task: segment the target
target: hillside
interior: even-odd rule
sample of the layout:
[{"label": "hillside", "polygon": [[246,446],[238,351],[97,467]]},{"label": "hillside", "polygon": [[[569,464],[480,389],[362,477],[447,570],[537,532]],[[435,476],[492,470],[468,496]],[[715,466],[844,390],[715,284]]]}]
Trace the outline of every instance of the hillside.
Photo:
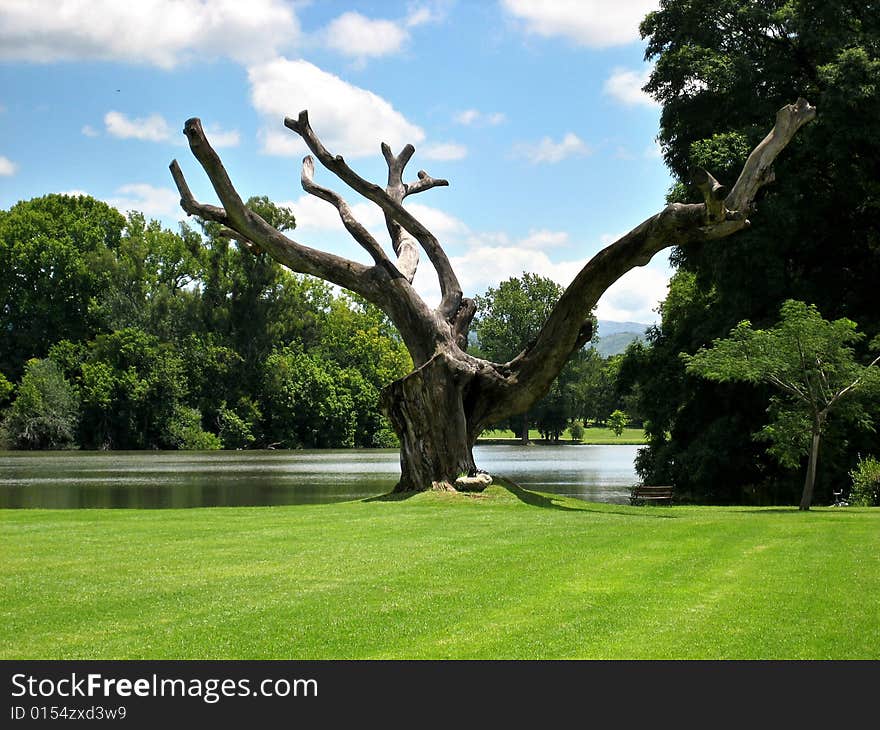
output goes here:
[{"label": "hillside", "polygon": [[628,345],[632,342],[639,339],[644,340],[645,332],[652,325],[643,323],[631,322],[619,322],[599,319],[598,324],[598,340],[593,346],[603,358],[623,353]]}]

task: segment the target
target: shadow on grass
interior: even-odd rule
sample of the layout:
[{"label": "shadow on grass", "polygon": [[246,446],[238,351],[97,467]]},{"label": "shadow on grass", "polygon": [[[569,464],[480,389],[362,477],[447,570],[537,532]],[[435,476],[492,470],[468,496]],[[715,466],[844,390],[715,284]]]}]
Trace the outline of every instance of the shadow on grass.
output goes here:
[{"label": "shadow on grass", "polygon": [[391,492],[384,494],[363,499],[359,501],[368,503],[373,502],[397,502],[404,501],[421,493],[414,491],[410,491],[408,492]]},{"label": "shadow on grass", "polygon": [[524,503],[536,507],[575,512],[585,512],[606,515],[620,515],[628,517],[644,517],[666,519],[676,519],[677,515],[664,514],[658,513],[654,507],[650,507],[645,510],[631,510],[599,509],[591,508],[588,502],[583,502],[583,506],[571,507],[559,504],[553,499],[541,494],[527,490],[522,487],[512,480],[506,477],[495,477],[495,483],[508,491]]}]

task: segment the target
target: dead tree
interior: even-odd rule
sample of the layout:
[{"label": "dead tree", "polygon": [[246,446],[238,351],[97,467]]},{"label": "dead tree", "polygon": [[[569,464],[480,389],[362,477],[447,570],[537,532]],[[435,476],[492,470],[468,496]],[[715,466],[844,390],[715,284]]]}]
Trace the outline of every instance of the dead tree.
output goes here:
[{"label": "dead tree", "polygon": [[[385,143],[380,146],[389,170],[385,187],[363,180],[340,156],[329,153],[311,127],[306,110],[283,124],[300,136],[320,163],[350,187],[383,209],[394,257],[355,218],[342,196],[314,182],[314,157],[303,159],[301,179],[304,190],[334,205],[346,229],[370,256],[371,266],[308,247],[279,232],[243,204],[220,159],[206,137],[199,119],[189,119],[183,128],[192,152],[207,174],[223,207],[202,204],[194,199],[176,160],[170,166],[185,212],[222,225],[230,236],[260,249],[295,272],[316,276],[356,293],[381,308],[398,329],[414,363],[414,370],[382,391],[382,406],[401,442],[401,477],[395,491],[452,490],[457,476],[476,470],[472,449],[478,435],[491,424],[524,411],[545,395],[570,355],[592,338],[590,313],[602,294],[629,269],[647,264],[654,254],[668,247],[722,238],[745,228],[759,188],[774,179],[772,164],[800,127],[815,117],[815,108],[802,99],[779,110],[774,127],[750,155],[730,192],[705,171],[698,171],[694,181],[703,194],[703,204],[670,204],[590,259],[563,293],[534,342],[509,362],[495,363],[467,354],[467,335],[476,307],[463,293],[446,253],[437,238],[402,205],[406,197],[449,183],[420,171],[414,181],[404,183],[404,170],[415,150],[408,144],[396,156]],[[439,278],[441,301],[435,309],[428,306],[411,285],[423,250]]]}]

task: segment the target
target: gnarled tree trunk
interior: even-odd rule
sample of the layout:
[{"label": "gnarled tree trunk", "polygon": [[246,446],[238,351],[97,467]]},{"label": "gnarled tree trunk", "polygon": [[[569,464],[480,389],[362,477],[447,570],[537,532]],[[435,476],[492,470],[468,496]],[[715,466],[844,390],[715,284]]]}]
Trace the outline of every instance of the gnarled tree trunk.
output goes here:
[{"label": "gnarled tree trunk", "polygon": [[[350,207],[340,195],[315,183],[313,156],[303,159],[301,178],[303,189],[335,206],[345,227],[374,261],[369,266],[304,246],[278,231],[243,204],[216,152],[211,147],[197,118],[188,120],[184,128],[191,150],[211,180],[223,207],[202,204],[194,199],[176,160],[170,166],[185,212],[224,225],[229,236],[265,252],[295,272],[316,276],[355,292],[382,309],[397,327],[413,359],[415,371],[385,388],[382,405],[401,441],[401,478],[397,490],[453,489],[456,477],[475,470],[472,448],[477,437],[487,426],[524,411],[546,394],[570,355],[591,338],[591,311],[607,288],[630,269],[647,264],[655,253],[668,247],[724,237],[746,227],[756,194],[763,185],[773,180],[772,163],[802,125],[815,117],[815,109],[802,99],[781,109],[769,134],[752,152],[730,193],[703,170],[694,179],[704,198],[703,204],[671,204],[590,259],[561,296],[535,341],[508,363],[495,363],[473,357],[466,352],[468,330],[476,309],[472,300],[463,297],[459,282],[439,241],[402,205],[406,196],[449,184],[420,170],[415,181],[404,183],[403,172],[415,149],[409,144],[396,156],[384,142],[380,147],[389,169],[385,187],[364,180],[339,157],[329,153],[316,135],[305,111],[283,123],[301,137],[319,162],[353,189],[379,206],[384,213],[394,259],[354,217]],[[431,309],[411,286],[422,249],[437,273],[442,298],[438,307]]]}]

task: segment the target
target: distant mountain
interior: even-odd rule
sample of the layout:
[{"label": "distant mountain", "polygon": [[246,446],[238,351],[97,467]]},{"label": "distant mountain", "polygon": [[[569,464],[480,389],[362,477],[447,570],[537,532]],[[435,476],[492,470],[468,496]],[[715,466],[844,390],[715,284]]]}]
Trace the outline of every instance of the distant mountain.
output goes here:
[{"label": "distant mountain", "polygon": [[[621,322],[599,319],[598,324],[598,342],[591,346],[595,348],[602,357],[606,357],[623,353],[628,345],[636,339],[645,340],[645,332],[653,325],[636,322]],[[477,348],[479,344],[475,330],[470,330],[468,338],[470,347]]]},{"label": "distant mountain", "polygon": [[592,345],[603,358],[623,353],[631,342],[645,339],[645,333],[652,325],[643,323],[631,322],[619,322],[599,319],[597,328],[598,342]]}]

